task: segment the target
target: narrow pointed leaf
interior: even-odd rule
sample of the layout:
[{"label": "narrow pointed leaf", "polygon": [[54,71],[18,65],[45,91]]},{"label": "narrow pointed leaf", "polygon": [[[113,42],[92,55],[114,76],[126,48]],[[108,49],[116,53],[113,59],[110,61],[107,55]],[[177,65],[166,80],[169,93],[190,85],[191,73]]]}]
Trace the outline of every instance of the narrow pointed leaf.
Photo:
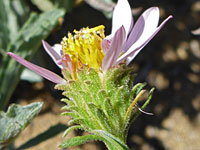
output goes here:
[{"label": "narrow pointed leaf", "polygon": [[131,103],[132,101],[136,96],[142,89],[146,84],[140,83],[139,83],[135,85],[134,86],[131,91],[130,94],[130,96],[127,102],[127,109],[128,107]]},{"label": "narrow pointed leaf", "polygon": [[144,110],[149,103],[152,98],[154,90],[156,89],[154,88],[152,88],[149,93],[149,96],[145,103],[142,105],[141,109]]},{"label": "narrow pointed leaf", "polygon": [[[136,112],[135,110],[133,114],[132,112],[132,115],[127,119],[129,120],[126,120],[125,126],[126,126],[125,130],[126,128],[125,134],[127,135],[128,134],[128,130],[131,125],[136,118],[141,114],[141,111],[137,108]],[[152,97],[153,93],[153,91],[156,89],[152,88],[149,93],[148,99],[147,99],[143,105],[142,104],[141,110],[144,110],[149,103]]]},{"label": "narrow pointed leaf", "polygon": [[70,132],[74,130],[83,129],[80,125],[73,125],[75,126],[68,127],[63,134],[63,138],[64,137]]},{"label": "narrow pointed leaf", "polygon": [[[118,150],[129,150],[129,149],[124,142],[119,139],[116,137],[115,137],[111,134],[107,132],[100,130],[93,130],[92,132],[96,134],[97,135],[101,136],[104,140],[105,144],[108,140],[112,145],[112,146],[116,147],[114,148]],[[114,149],[110,149],[113,150],[114,150]]]},{"label": "narrow pointed leaf", "polygon": [[79,136],[68,139],[65,141],[60,145],[58,146],[61,148],[69,148],[67,147],[77,146],[85,143],[89,141],[93,140],[97,141],[95,140],[99,140],[102,139],[98,136],[94,135],[86,135],[84,136]]}]

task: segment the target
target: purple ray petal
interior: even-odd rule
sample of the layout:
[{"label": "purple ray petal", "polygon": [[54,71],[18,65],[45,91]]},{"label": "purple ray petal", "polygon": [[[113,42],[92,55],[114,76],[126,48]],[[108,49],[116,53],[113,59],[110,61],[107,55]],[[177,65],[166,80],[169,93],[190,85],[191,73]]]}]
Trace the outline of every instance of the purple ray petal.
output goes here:
[{"label": "purple ray petal", "polygon": [[126,35],[125,30],[123,26],[121,26],[116,32],[113,38],[112,42],[110,46],[110,49],[105,52],[105,54],[102,65],[102,69],[104,72],[114,65],[115,64],[117,59],[122,51],[122,47],[126,38]]},{"label": "purple ray petal", "polygon": [[125,53],[135,42],[140,42],[140,41],[144,42],[141,40],[145,39],[151,35],[153,31],[157,28],[159,20],[159,9],[156,7],[152,7],[148,9],[139,17],[139,18],[133,28],[129,36],[125,45],[124,49]]},{"label": "purple ray petal", "polygon": [[9,55],[18,62],[20,63],[31,70],[37,73],[43,77],[57,84],[62,84],[66,83],[66,80],[65,80],[58,75],[46,69],[33,64],[14,54],[15,53],[8,52],[7,54]]},{"label": "purple ray petal", "polygon": [[133,21],[131,9],[129,4],[127,0],[118,0],[118,2],[115,8],[113,13],[112,26],[112,30],[111,35],[114,35],[117,30],[123,25],[124,26],[126,33],[126,37],[128,34],[128,33],[132,27],[131,25],[133,25]]},{"label": "purple ray petal", "polygon": [[59,49],[58,45],[54,48],[51,47],[46,41],[42,40],[42,43],[45,50],[53,60],[56,65],[60,68],[62,69],[64,66],[61,62],[61,64],[57,62],[60,62],[61,58],[60,54],[60,50],[61,50],[63,49]]},{"label": "purple ray petal", "polygon": [[126,53],[125,53],[120,57],[118,58],[117,63],[119,63],[124,60],[127,59],[127,64],[129,64],[141,50],[152,38],[156,35],[165,24],[168,20],[172,18],[172,16],[170,16],[164,20],[160,25],[160,26],[155,29],[149,37],[144,37],[147,39],[143,39],[143,43],[140,43],[140,45],[136,44],[133,44]]},{"label": "purple ray petal", "polygon": [[70,56],[66,54],[65,54],[63,58],[63,60],[62,60],[66,67],[66,69],[67,67],[70,72],[74,71],[73,70],[72,62]]},{"label": "purple ray petal", "polygon": [[112,41],[112,39],[110,39],[107,37],[103,39],[101,43],[101,47],[104,53],[106,53],[110,48]]}]

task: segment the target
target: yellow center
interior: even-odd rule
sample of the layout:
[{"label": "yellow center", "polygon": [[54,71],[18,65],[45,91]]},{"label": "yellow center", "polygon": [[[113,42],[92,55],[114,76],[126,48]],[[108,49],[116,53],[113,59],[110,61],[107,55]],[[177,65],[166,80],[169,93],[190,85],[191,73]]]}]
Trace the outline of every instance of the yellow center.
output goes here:
[{"label": "yellow center", "polygon": [[99,71],[103,61],[104,55],[104,54],[101,48],[101,40],[105,38],[104,31],[104,26],[102,25],[89,29],[87,26],[87,28],[83,28],[79,31],[74,30],[74,35],[73,35],[70,33],[68,33],[68,38],[64,37],[62,42],[61,43],[62,45],[63,55],[67,54],[70,58],[72,62],[73,69],[75,72],[78,67],[79,69],[84,65],[95,69],[98,71]]}]

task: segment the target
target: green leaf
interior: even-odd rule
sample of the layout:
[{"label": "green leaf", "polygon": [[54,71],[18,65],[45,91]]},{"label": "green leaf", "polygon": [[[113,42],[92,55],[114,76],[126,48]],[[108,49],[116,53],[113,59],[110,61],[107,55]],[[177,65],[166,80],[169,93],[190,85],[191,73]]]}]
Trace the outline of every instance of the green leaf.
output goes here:
[{"label": "green leaf", "polygon": [[75,104],[73,102],[72,105],[70,102],[72,102],[67,98],[63,98],[59,101],[66,103],[66,104],[70,103],[72,106],[73,105]]},{"label": "green leaf", "polygon": [[113,128],[111,124],[103,111],[104,110],[98,109],[97,109],[96,113],[98,118],[97,118],[101,123],[101,125],[103,125],[105,131],[107,131],[111,133],[112,133]]},{"label": "green leaf", "polygon": [[101,141],[105,143],[109,150],[128,150],[128,148],[125,144],[121,143],[118,141],[117,141],[111,137],[110,137],[105,134],[100,134],[102,135],[91,135],[79,136],[72,138],[68,139],[62,143],[59,147],[62,148],[66,148],[74,146],[77,146],[85,143],[92,140],[95,141]]},{"label": "green leaf", "polygon": [[99,140],[100,139],[99,136],[95,135],[87,135],[83,136],[79,136],[68,139],[65,141],[60,145],[58,146],[61,148],[66,148],[74,146],[77,146],[85,143],[91,140]]},{"label": "green leaf", "polygon": [[128,108],[130,104],[131,104],[133,100],[137,95],[143,88],[146,84],[147,83],[139,83],[135,85],[132,89],[130,93],[129,99],[128,99],[127,103],[126,108]]},{"label": "green leaf", "polygon": [[[63,95],[67,97],[68,99],[69,97],[69,99],[73,104],[74,102],[74,105],[79,106],[80,106],[79,99],[80,101],[80,96],[74,92],[66,91],[62,93],[64,94]],[[70,101],[69,104],[71,104]],[[72,105],[72,106],[73,106],[73,105]]]},{"label": "green leaf", "polygon": [[[46,38],[58,23],[58,19],[64,15],[66,13],[62,10],[57,9],[44,13],[40,15],[33,13],[17,35],[17,36],[7,48],[7,51],[10,51],[15,53],[28,60],[32,57],[41,44],[41,40]],[[1,105],[0,106],[0,110],[4,108],[7,104],[10,97],[14,90],[15,89],[20,77],[23,67],[17,62],[9,57],[9,56],[5,55],[2,60],[2,65],[0,69],[0,101]]]},{"label": "green leaf", "polygon": [[90,118],[91,122],[95,125],[95,129],[103,129],[104,128],[104,124],[102,124],[102,120],[100,120],[98,114],[97,113],[99,108],[94,104],[93,103],[89,103],[88,106],[88,111],[90,114]]},{"label": "green leaf", "polygon": [[112,127],[114,132],[113,134],[116,135],[121,134],[120,131],[122,130],[120,129],[121,123],[121,117],[119,113],[117,113],[115,109],[112,105],[110,101],[111,100],[107,98],[106,100],[105,98],[104,105],[104,109],[106,113],[106,115]]},{"label": "green leaf", "polygon": [[54,9],[54,7],[53,3],[49,0],[31,0],[33,4],[34,4],[42,11],[46,11]]},{"label": "green leaf", "polygon": [[71,119],[68,123],[68,125],[77,124],[85,123],[84,122],[85,120],[81,118],[76,117],[75,119]]},{"label": "green leaf", "polygon": [[116,91],[115,98],[116,96],[115,104],[113,105],[117,106],[117,109],[119,109],[119,117],[121,116],[122,118],[125,114],[126,110],[126,100],[127,100],[130,93],[129,94],[129,90],[126,85],[124,86],[118,87],[118,89]]},{"label": "green leaf", "polygon": [[2,111],[0,111],[0,149],[6,146],[11,143],[14,138],[27,126],[40,111],[42,107],[42,103],[40,102],[36,102],[38,103],[33,103],[29,105],[25,106],[21,106],[16,104],[13,104],[9,107],[7,112],[5,113]]},{"label": "green leaf", "polygon": [[72,118],[78,118],[80,116],[78,115],[73,112],[64,112],[62,113],[61,114],[61,115],[66,116],[68,116]]},{"label": "green leaf", "polygon": [[112,105],[113,104],[118,103],[115,96],[116,96],[116,91],[118,91],[119,87],[125,86],[123,87],[127,89],[127,90],[122,91],[124,92],[123,95],[125,95],[130,91],[132,83],[132,78],[135,76],[131,74],[131,68],[124,68],[127,66],[121,66],[120,68],[116,68],[110,69],[106,72],[106,74],[104,78],[105,81],[104,82],[105,85],[103,86],[105,87],[107,92],[110,97]]},{"label": "green leaf", "polygon": [[129,150],[129,149],[125,143],[125,142],[121,140],[109,133],[105,131],[99,130],[93,130],[92,133],[99,136],[101,138],[100,140],[104,142],[105,142],[105,143],[109,150]]},{"label": "green leaf", "polygon": [[31,0],[33,4],[37,6],[40,10],[46,12],[44,11],[48,11],[56,8],[61,8],[65,10],[67,12],[71,10],[74,4],[74,0]]},{"label": "green leaf", "polygon": [[91,103],[91,102],[99,106],[100,106],[101,102],[101,99],[99,99],[98,94],[99,92],[102,88],[101,82],[98,72],[91,68],[89,69],[90,68],[85,68],[85,69],[80,72],[79,72],[78,76],[78,80],[79,80],[81,85],[80,85],[85,92],[85,95],[84,93],[82,94],[84,97],[88,96],[88,98],[84,98],[87,103]]},{"label": "green leaf", "polygon": [[[130,114],[130,118],[129,116],[125,123],[125,135],[129,134],[128,133],[128,130],[130,126],[141,113],[141,111],[136,107],[135,109],[137,110],[132,111],[131,116]],[[146,108],[150,101],[153,95],[153,90],[154,92],[155,88],[152,88],[149,93],[149,94],[148,98],[142,106],[141,109],[142,110],[144,111],[145,107]]]},{"label": "green leaf", "polygon": [[154,90],[156,89],[154,88],[152,88],[149,93],[148,99],[146,101],[142,106],[141,109],[144,110],[147,106],[152,98]]},{"label": "green leaf", "polygon": [[76,125],[72,126],[66,129],[64,133],[63,132],[63,137],[64,137],[70,132],[74,130],[80,129],[84,129],[79,125]]},{"label": "green leaf", "polygon": [[[17,36],[18,31],[21,26],[22,23],[24,23],[24,19],[26,19],[28,14],[29,14],[29,10],[23,0],[19,1],[7,0],[0,0],[0,38],[0,47],[4,52],[7,48],[7,45],[11,42],[13,38]],[[22,6],[23,4],[23,8]]]},{"label": "green leaf", "polygon": [[128,150],[128,147],[122,142],[115,138],[109,134],[105,134],[105,132],[99,132],[102,130],[97,131],[97,130],[94,132],[100,135],[91,135],[79,136],[72,138],[68,139],[62,143],[59,147],[62,148],[66,148],[74,146],[77,146],[85,143],[92,140],[95,141],[93,140],[98,141],[96,140],[101,141],[105,143],[109,150]]}]

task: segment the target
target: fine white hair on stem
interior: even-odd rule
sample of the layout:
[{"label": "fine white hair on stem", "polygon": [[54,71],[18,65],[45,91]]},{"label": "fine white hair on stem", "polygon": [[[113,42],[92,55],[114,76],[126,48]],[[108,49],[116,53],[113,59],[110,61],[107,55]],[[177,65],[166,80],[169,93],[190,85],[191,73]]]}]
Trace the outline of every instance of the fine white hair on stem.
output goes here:
[{"label": "fine white hair on stem", "polygon": [[141,112],[148,115],[155,115],[152,113],[146,112],[143,110],[136,104],[136,106],[140,112]]}]

